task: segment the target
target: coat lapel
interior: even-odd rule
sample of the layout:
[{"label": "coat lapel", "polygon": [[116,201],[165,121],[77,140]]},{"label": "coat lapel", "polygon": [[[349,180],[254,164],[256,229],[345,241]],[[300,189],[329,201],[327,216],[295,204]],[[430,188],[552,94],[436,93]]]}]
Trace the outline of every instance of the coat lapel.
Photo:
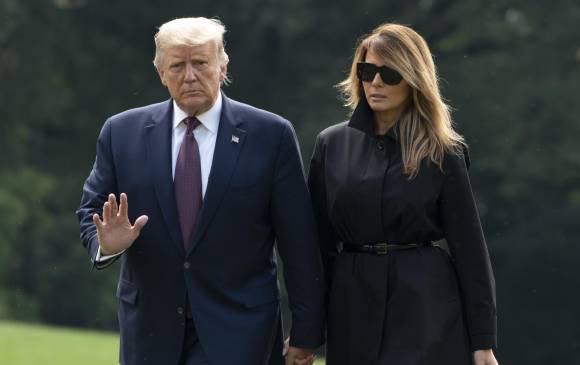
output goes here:
[{"label": "coat lapel", "polygon": [[241,121],[237,120],[235,112],[232,109],[236,106],[222,93],[223,99],[222,111],[217,135],[213,161],[199,221],[196,226],[188,254],[192,252],[202,238],[205,231],[213,218],[225,192],[229,186],[230,180],[238,160],[239,154],[244,144],[246,131],[240,128]]},{"label": "coat lapel", "polygon": [[152,120],[145,126],[147,138],[147,160],[153,181],[158,202],[169,233],[180,254],[184,255],[184,248],[175,200],[172,174],[171,153],[172,124],[173,106],[171,100],[161,104],[157,113],[153,115]]}]

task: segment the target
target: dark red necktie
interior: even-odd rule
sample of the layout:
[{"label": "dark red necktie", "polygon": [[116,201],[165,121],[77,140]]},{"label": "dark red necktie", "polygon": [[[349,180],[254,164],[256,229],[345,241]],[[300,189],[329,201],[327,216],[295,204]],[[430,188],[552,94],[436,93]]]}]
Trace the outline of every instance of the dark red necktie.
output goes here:
[{"label": "dark red necktie", "polygon": [[194,228],[200,212],[202,204],[202,194],[201,165],[199,149],[197,142],[194,136],[193,131],[200,125],[200,121],[194,117],[188,117],[183,121],[187,126],[187,130],[181,145],[176,163],[174,181],[174,189],[179,218],[185,250],[187,251],[193,234]]}]

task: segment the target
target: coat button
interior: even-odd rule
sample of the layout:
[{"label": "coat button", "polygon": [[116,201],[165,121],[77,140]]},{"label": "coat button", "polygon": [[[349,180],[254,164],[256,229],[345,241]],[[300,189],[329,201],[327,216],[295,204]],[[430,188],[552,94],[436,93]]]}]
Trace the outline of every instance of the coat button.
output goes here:
[{"label": "coat button", "polygon": [[385,145],[383,141],[378,141],[377,144],[377,149],[381,151],[384,150],[385,146]]},{"label": "coat button", "polygon": [[183,315],[184,311],[183,307],[179,307],[177,308],[177,312],[179,315]]},{"label": "coat button", "polygon": [[190,262],[185,262],[183,265],[184,269],[189,269],[191,266]]}]

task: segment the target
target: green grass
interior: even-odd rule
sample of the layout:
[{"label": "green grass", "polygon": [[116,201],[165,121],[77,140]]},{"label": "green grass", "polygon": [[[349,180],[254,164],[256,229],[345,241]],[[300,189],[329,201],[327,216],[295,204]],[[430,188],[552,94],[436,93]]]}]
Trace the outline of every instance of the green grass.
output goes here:
[{"label": "green grass", "polygon": [[[25,324],[12,322],[0,321],[0,364],[13,365],[99,365],[118,364],[118,335],[114,333],[102,332],[36,325]],[[314,364],[321,365],[325,363],[321,360]]]},{"label": "green grass", "polygon": [[102,365],[118,363],[118,338],[116,334],[112,333],[24,324],[11,322],[0,322],[0,364],[19,365],[31,365],[35,364],[44,365]]}]

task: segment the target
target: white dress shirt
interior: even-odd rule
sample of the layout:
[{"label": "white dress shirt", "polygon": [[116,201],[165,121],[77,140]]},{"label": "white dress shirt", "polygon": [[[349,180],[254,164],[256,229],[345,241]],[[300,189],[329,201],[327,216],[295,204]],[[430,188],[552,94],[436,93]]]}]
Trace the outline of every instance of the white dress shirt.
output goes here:
[{"label": "white dress shirt", "polygon": [[[205,196],[209,174],[211,170],[222,106],[222,97],[220,92],[215,103],[208,111],[197,116],[197,119],[202,123],[194,131],[195,138],[199,147],[201,167],[202,189],[202,196]],[[172,148],[172,173],[174,178],[176,163],[183,138],[187,128],[183,120],[189,116],[178,107],[174,100],[173,102],[174,106],[173,119]]]},{"label": "white dress shirt", "polygon": [[[201,169],[202,189],[202,200],[205,195],[207,187],[208,180],[212,165],[222,107],[222,96],[220,91],[215,103],[209,110],[197,116],[197,118],[201,123],[193,132],[199,148]],[[172,140],[172,152],[171,156],[172,162],[172,176],[175,177],[175,168],[180,148],[187,128],[183,120],[188,117],[188,114],[178,107],[177,103],[173,100]],[[125,251],[124,250],[116,254],[111,255],[101,256],[100,245],[96,257],[96,262],[103,262],[121,254]]]}]

